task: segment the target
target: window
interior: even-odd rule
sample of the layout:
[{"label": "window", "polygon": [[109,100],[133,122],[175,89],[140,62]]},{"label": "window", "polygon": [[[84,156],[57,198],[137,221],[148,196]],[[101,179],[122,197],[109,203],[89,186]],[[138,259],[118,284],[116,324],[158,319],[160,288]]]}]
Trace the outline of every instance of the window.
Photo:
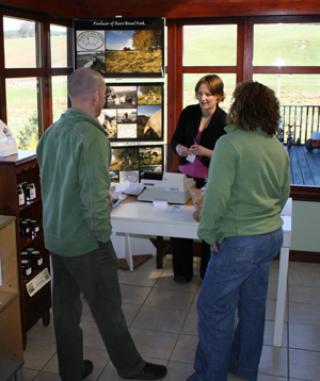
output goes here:
[{"label": "window", "polygon": [[236,66],[237,40],[237,25],[194,25],[192,26],[183,26],[183,66]]},{"label": "window", "polygon": [[274,90],[280,102],[281,118],[280,126],[281,130],[280,136],[288,150],[291,161],[291,167],[292,183],[299,185],[320,185],[318,173],[319,162],[317,160],[317,155],[312,155],[312,152],[306,149],[310,141],[320,130],[320,60],[319,42],[320,28],[320,23],[311,22],[292,23],[288,22],[271,23],[265,24],[259,23],[254,25],[253,34],[253,79],[265,84]]},{"label": "window", "polygon": [[37,78],[15,78],[6,80],[7,110],[8,119],[7,120],[8,125],[16,138],[19,149],[28,150],[34,150],[38,139],[38,118],[37,95]]},{"label": "window", "polygon": [[1,88],[0,97],[0,119],[7,123],[15,135],[19,149],[34,150],[39,137],[42,133],[67,107],[66,77],[72,70],[71,64],[68,60],[71,56],[68,52],[68,47],[72,36],[68,25],[60,25],[47,17],[46,21],[43,16],[35,14],[31,16],[23,11],[8,9],[3,6],[0,12],[0,20],[3,27],[3,43],[0,42],[0,57],[4,58],[0,63],[0,84]]},{"label": "window", "polygon": [[67,58],[67,27],[60,26],[52,24],[50,26],[50,34],[51,56],[51,67],[55,68],[60,67],[68,67]]},{"label": "window", "polygon": [[33,68],[37,66],[36,61],[36,23],[33,21],[9,17],[3,17],[3,24],[4,31],[5,67],[8,68]]},{"label": "window", "polygon": [[258,66],[320,66],[320,60],[319,37],[320,35],[320,24],[313,24],[307,23],[303,24],[293,23],[289,24],[281,23],[275,24],[260,24],[254,26],[254,30],[253,65]]},{"label": "window", "polygon": [[56,76],[52,77],[52,103],[53,121],[57,120],[60,116],[61,114],[65,112],[68,106],[67,85],[67,77],[65,76]]}]

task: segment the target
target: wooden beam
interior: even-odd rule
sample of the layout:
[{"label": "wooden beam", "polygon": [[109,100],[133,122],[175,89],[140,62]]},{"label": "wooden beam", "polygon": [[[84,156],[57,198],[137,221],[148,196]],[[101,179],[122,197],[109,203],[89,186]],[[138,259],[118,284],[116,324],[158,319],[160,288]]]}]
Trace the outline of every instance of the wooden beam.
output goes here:
[{"label": "wooden beam", "polygon": [[32,11],[45,13],[59,17],[66,17],[70,18],[79,17],[95,17],[99,18],[117,15],[138,17],[139,16],[161,16],[169,18],[179,18],[237,16],[254,16],[293,15],[320,15],[320,2],[317,0],[263,0],[259,1],[245,0],[138,0],[124,0],[120,2],[116,0],[109,0],[106,7],[105,0],[71,0],[63,2],[58,2],[55,0],[49,0],[41,2],[37,0],[1,0],[2,4]]}]

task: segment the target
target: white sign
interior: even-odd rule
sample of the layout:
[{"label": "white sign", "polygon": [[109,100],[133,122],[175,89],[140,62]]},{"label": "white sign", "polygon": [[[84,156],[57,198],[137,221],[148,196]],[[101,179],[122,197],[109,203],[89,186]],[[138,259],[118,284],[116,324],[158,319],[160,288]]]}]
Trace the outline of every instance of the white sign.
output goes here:
[{"label": "white sign", "polygon": [[51,281],[51,276],[48,270],[48,268],[45,268],[36,276],[30,281],[26,284],[26,288],[29,295],[31,297],[35,294],[49,282]]}]

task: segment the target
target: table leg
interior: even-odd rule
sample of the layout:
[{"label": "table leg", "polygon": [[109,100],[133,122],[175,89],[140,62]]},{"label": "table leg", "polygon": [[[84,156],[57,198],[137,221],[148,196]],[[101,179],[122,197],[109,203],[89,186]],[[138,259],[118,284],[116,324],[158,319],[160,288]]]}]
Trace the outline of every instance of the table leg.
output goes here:
[{"label": "table leg", "polygon": [[134,267],[133,266],[133,260],[131,244],[130,236],[127,233],[125,236],[125,254],[130,271],[133,271]]},{"label": "table leg", "polygon": [[156,247],[157,251],[156,258],[156,265],[158,269],[163,268],[163,264],[164,246],[164,240],[162,236],[157,236],[156,241]]},{"label": "table leg", "polygon": [[289,255],[289,248],[282,248],[280,254],[280,258],[278,278],[277,293],[276,305],[275,316],[274,328],[273,345],[280,347],[282,344],[283,331],[285,310],[286,304],[287,282],[288,271]]}]

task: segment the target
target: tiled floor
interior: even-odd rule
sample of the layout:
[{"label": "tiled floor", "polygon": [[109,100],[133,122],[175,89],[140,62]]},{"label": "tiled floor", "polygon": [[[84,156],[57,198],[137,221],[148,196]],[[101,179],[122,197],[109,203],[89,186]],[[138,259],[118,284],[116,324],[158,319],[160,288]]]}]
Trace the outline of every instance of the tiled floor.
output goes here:
[{"label": "tiled floor", "polygon": [[[123,307],[131,333],[139,350],[145,359],[168,365],[168,375],[165,381],[184,381],[191,374],[195,348],[197,343],[196,320],[196,303],[200,282],[197,276],[190,284],[182,285],[173,283],[170,256],[166,256],[163,270],[156,270],[154,257],[133,272],[120,271],[119,275],[123,297]],[[260,367],[259,381],[296,381],[301,380],[320,381],[320,264],[289,263],[289,284],[285,331],[281,348],[272,348],[272,338],[278,261],[272,266],[268,296],[265,340]],[[25,364],[23,371],[24,381],[59,381],[54,335],[52,325],[45,327],[40,322],[28,332],[28,345],[24,354]],[[88,307],[84,302],[82,325],[84,335],[85,357],[92,360],[94,364],[94,372],[86,379],[102,381],[121,381],[110,362]],[[229,381],[236,381],[230,375]],[[195,263],[196,273],[199,265]]]}]

